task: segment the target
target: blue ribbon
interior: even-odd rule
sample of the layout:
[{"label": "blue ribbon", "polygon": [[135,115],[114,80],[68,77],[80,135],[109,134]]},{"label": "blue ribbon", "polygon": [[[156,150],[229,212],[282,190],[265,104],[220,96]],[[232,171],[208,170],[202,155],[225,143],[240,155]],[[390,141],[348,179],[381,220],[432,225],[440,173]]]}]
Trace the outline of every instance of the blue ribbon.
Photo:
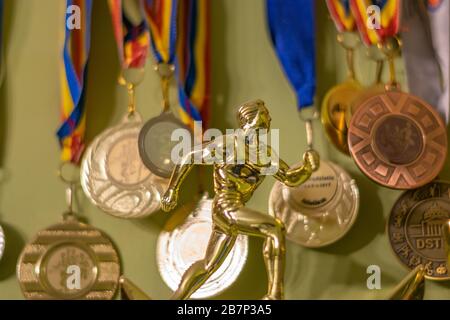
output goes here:
[{"label": "blue ribbon", "polygon": [[266,0],[268,21],[271,38],[276,52],[288,79],[295,90],[299,109],[313,105],[316,87],[315,52],[315,15],[314,0]]}]

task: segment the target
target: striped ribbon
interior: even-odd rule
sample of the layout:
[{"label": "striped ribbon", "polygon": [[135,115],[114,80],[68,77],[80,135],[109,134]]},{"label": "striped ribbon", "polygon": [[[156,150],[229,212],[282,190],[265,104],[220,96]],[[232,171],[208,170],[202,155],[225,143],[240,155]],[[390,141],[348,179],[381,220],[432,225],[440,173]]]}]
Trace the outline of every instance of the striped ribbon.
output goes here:
[{"label": "striped ribbon", "polygon": [[[57,133],[62,150],[61,155],[61,160],[75,163],[79,162],[84,146],[84,140],[86,117],[84,98],[85,98],[86,89],[84,85],[86,80],[88,59],[90,47],[91,17],[92,9],[92,0],[66,0],[66,14],[64,22],[65,28],[65,36],[61,66],[61,111],[62,123]],[[74,5],[80,8],[80,17],[81,24],[79,29],[71,27],[70,19],[74,19],[74,15],[78,11],[72,11]]]},{"label": "striped ribbon", "polygon": [[121,61],[122,69],[135,68],[140,68],[144,67],[148,53],[149,43],[149,33],[144,19],[136,25],[134,25],[124,9],[124,4],[122,0],[108,0],[113,24],[115,38],[119,53],[119,58]]},{"label": "striped ribbon", "polygon": [[176,66],[179,89],[179,98],[181,106],[180,114],[183,121],[193,129],[195,121],[202,121],[204,129],[208,127],[210,112],[210,32],[211,28],[210,15],[210,0],[185,0],[180,3],[180,9],[178,29],[177,61]]},{"label": "striped ribbon", "polygon": [[354,31],[356,27],[355,20],[352,12],[350,6],[350,0],[326,0],[327,6],[330,14],[335,24],[338,31],[341,32],[350,31]]},{"label": "striped ribbon", "polygon": [[175,60],[177,29],[178,0],[142,0],[142,6],[150,32],[150,41],[153,54],[155,59],[158,64],[160,63],[173,64]]},{"label": "striped ribbon", "polygon": [[[382,42],[387,38],[395,35],[399,32],[401,0],[350,0],[350,5],[356,21],[357,26],[363,41],[367,46]],[[368,12],[368,8],[373,5],[380,7],[380,28],[368,28],[368,21],[370,21],[371,17]]]}]

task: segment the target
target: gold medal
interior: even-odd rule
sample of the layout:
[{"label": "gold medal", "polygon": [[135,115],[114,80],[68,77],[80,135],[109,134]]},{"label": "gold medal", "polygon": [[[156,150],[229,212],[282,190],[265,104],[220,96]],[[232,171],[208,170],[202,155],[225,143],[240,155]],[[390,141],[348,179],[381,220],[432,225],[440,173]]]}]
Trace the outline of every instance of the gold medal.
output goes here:
[{"label": "gold medal", "polygon": [[[157,259],[159,271],[165,283],[175,292],[185,271],[195,262],[204,258],[209,239],[212,232],[212,212],[211,214],[213,200],[204,196],[200,201],[196,209],[188,216],[184,222],[174,228],[170,227],[170,231],[163,231],[159,236],[157,244]],[[234,246],[228,256],[217,270],[191,297],[195,299],[199,299],[211,297],[217,295],[222,292],[227,288],[236,280],[244,266],[247,258],[248,250],[248,241],[247,236],[239,235]]]},{"label": "gold medal", "polygon": [[26,299],[34,300],[49,299],[98,299],[107,300],[113,298],[117,289],[120,272],[119,257],[110,239],[101,231],[91,226],[80,222],[73,216],[69,215],[60,223],[39,232],[33,241],[26,245],[20,256],[17,268],[17,275],[23,293]]},{"label": "gold medal", "polygon": [[347,140],[347,134],[346,113],[354,99],[358,96],[362,89],[361,84],[356,80],[353,63],[353,57],[354,49],[359,45],[359,40],[356,34],[351,32],[339,33],[337,38],[339,43],[343,46],[347,53],[348,78],[345,82],[338,85],[333,88],[326,94],[322,103],[321,112],[321,119],[328,137],[330,141],[334,144],[337,149],[346,154],[349,154]]},{"label": "gold medal", "polygon": [[359,192],[355,181],[340,167],[333,163],[322,160],[319,169],[311,175],[310,179],[301,186],[294,188],[287,187],[278,182],[275,183],[269,198],[269,212],[283,221],[286,227],[288,239],[305,247],[322,247],[338,241],[350,230],[356,219],[359,207]]}]

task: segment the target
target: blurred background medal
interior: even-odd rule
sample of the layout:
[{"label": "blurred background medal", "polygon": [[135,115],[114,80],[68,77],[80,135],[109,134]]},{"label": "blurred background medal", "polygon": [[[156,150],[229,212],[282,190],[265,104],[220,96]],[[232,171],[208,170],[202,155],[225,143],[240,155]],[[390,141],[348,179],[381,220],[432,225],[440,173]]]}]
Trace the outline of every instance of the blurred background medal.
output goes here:
[{"label": "blurred background medal", "polygon": [[122,218],[141,218],[159,210],[160,193],[164,189],[166,181],[155,176],[143,165],[138,149],[138,136],[142,126],[142,119],[135,106],[135,89],[142,81],[144,77],[144,68],[149,46],[149,35],[139,6],[132,6],[133,2],[129,2],[127,7],[120,1],[110,1],[110,10],[122,69],[119,84],[125,87],[128,93],[128,111],[120,123],[106,130],[95,138],[87,150],[81,166],[81,184],[86,195],[92,203],[108,214]]},{"label": "blurred background medal", "polygon": [[[169,220],[164,230],[160,233],[157,244],[157,261],[159,271],[165,283],[174,291],[178,288],[183,274],[193,263],[204,258],[206,249],[212,230],[212,202],[213,200],[204,195],[193,212],[181,223],[176,226]],[[247,259],[248,251],[248,240],[247,236],[239,235],[229,255],[217,270],[191,297],[195,299],[201,299],[216,296],[225,290],[236,280],[244,266]],[[181,220],[178,217],[174,216],[170,219]]]},{"label": "blurred background medal", "polygon": [[417,265],[422,264],[425,269],[425,278],[432,280],[450,280],[450,275],[447,264],[447,256],[445,243],[449,240],[445,238],[444,227],[450,217],[450,183],[437,181],[416,189],[405,191],[396,202],[393,207],[387,223],[387,230],[391,246],[394,252],[401,262],[409,268],[414,269]]},{"label": "blurred background medal", "polygon": [[4,253],[5,245],[5,237],[4,232],[2,227],[0,225],[0,261]]},{"label": "blurred background medal", "polygon": [[288,239],[305,247],[322,247],[338,241],[350,230],[356,219],[359,207],[359,193],[356,183],[342,168],[335,164],[322,160],[319,169],[313,173],[309,180],[299,187],[289,188],[277,182],[273,188],[269,200],[269,213],[274,214],[282,220],[286,227]]}]

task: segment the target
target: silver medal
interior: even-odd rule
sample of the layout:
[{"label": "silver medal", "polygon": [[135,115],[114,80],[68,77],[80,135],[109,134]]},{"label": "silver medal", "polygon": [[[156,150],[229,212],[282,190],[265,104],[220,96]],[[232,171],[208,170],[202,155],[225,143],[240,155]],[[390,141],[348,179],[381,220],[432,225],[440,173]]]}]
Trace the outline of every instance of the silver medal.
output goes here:
[{"label": "silver medal", "polygon": [[142,121],[140,115],[135,112],[132,116],[127,115],[120,124],[106,130],[96,138],[88,148],[81,164],[81,185],[88,198],[97,206],[105,212],[121,218],[138,218],[146,216],[158,210],[160,205],[160,195],[165,188],[167,181],[156,177],[144,166],[139,156],[138,147],[138,134],[142,127]]},{"label": "silver medal", "polygon": [[359,192],[355,181],[338,165],[322,160],[319,169],[313,173],[309,180],[297,188],[289,188],[277,182],[272,189],[269,200],[269,209],[271,214],[276,216],[282,220],[286,227],[288,239],[305,247],[322,247],[338,241],[348,232],[356,219],[359,207]]},{"label": "silver medal", "polygon": [[[159,236],[157,244],[157,261],[160,274],[167,285],[174,291],[177,289],[183,274],[193,263],[204,258],[209,238],[212,232],[212,200],[205,197],[199,202],[197,207],[184,222],[172,231],[163,231]],[[234,246],[229,255],[220,267],[191,297],[197,299],[207,298],[217,295],[222,292],[227,288],[236,280],[244,266],[247,258],[248,250],[248,238],[244,235],[239,235]]]}]

